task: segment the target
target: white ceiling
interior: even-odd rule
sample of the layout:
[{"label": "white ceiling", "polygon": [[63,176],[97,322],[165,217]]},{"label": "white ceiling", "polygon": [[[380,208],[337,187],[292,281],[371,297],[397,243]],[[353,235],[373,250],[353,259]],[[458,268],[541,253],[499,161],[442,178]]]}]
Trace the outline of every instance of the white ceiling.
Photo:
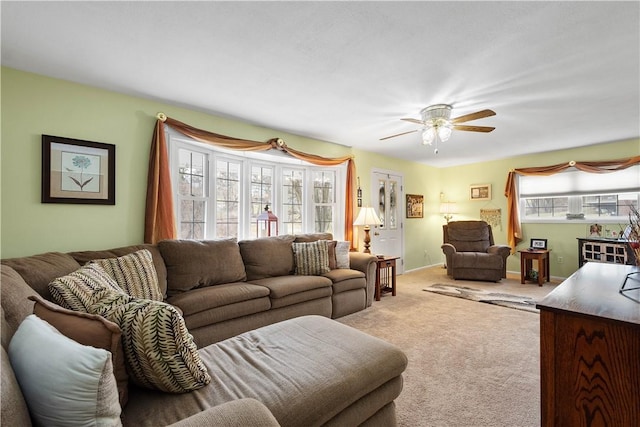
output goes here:
[{"label": "white ceiling", "polygon": [[[640,2],[267,2],[1,2],[2,65],[238,119],[258,125],[440,167],[640,137]],[[440,145],[439,155],[421,144],[419,132],[384,141],[379,138],[418,128],[399,119],[405,117],[419,118],[420,108],[439,102],[454,105],[454,117],[490,107],[498,115],[465,124],[497,127],[491,134],[455,131],[449,141]]]}]

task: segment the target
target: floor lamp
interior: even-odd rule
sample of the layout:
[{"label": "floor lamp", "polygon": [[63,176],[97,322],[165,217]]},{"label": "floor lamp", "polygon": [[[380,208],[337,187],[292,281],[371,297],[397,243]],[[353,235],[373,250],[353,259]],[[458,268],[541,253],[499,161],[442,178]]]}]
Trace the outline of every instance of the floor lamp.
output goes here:
[{"label": "floor lamp", "polygon": [[366,207],[361,209],[353,225],[358,226],[364,226],[365,235],[364,240],[364,253],[371,253],[370,248],[370,226],[375,225],[382,225],[382,222],[379,218],[375,211],[373,207]]}]

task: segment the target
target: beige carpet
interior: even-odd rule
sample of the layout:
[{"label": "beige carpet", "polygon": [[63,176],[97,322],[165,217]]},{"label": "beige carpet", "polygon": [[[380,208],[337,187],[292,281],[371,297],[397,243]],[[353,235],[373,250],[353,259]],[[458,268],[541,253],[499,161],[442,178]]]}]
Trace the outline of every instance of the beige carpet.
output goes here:
[{"label": "beige carpet", "polygon": [[558,284],[548,284],[540,287],[535,284],[521,284],[515,276],[503,280],[499,283],[450,280],[442,267],[434,267],[398,276],[397,296],[385,295],[368,309],[337,320],[399,346],[408,356],[409,363],[404,375],[404,389],[396,401],[398,424],[403,427],[432,426],[478,427],[491,426],[540,426],[539,341],[539,314],[427,292],[422,289],[435,283],[449,284],[525,296],[535,299],[541,299]]}]

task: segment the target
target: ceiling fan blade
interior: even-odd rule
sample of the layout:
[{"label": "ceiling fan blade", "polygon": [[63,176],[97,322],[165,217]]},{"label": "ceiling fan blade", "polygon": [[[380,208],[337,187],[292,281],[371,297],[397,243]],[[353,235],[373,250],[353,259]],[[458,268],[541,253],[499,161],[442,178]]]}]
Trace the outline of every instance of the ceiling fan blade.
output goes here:
[{"label": "ceiling fan blade", "polygon": [[425,124],[425,122],[421,120],[410,118],[403,118],[400,120],[406,121],[417,124],[424,126]]},{"label": "ceiling fan blade", "polygon": [[417,130],[411,130],[413,131],[409,131],[393,135],[382,138],[380,138],[381,141],[384,140],[390,139],[396,137],[407,134],[417,132]]},{"label": "ceiling fan blade", "polygon": [[494,127],[480,126],[458,125],[454,125],[452,129],[464,131],[483,132],[487,133],[492,131],[496,128]]},{"label": "ceiling fan blade", "polygon": [[496,114],[494,111],[487,109],[455,118],[450,121],[454,124],[461,123],[482,118],[493,116]]}]

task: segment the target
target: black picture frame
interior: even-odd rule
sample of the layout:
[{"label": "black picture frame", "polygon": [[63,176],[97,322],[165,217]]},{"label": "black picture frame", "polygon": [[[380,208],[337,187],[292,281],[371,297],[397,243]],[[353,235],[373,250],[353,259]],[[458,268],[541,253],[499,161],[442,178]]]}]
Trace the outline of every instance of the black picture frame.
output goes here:
[{"label": "black picture frame", "polygon": [[543,239],[533,238],[530,241],[530,249],[537,250],[546,250],[547,248],[547,239]]},{"label": "black picture frame", "polygon": [[42,134],[42,166],[41,203],[47,203],[85,204],[115,205],[115,145]]}]

